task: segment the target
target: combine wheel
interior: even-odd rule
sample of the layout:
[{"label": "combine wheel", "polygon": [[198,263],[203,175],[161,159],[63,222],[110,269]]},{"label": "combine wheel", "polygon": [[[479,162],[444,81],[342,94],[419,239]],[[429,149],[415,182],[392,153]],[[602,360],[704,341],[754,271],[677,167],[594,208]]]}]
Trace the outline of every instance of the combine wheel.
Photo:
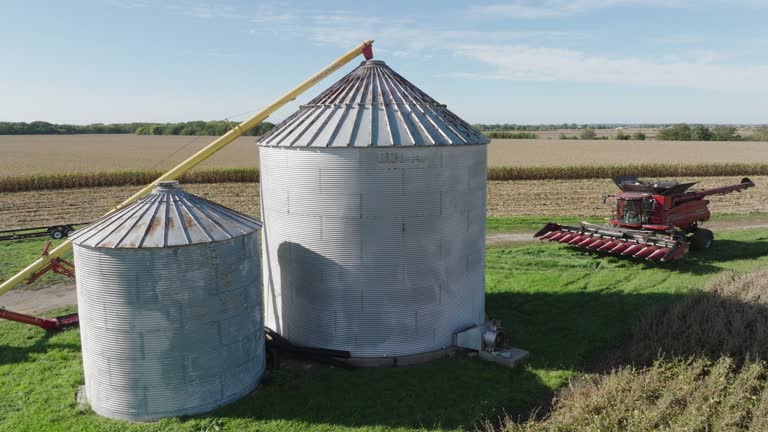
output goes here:
[{"label": "combine wheel", "polygon": [[691,245],[696,249],[702,250],[710,248],[713,242],[714,238],[712,231],[705,229],[697,229],[693,234],[690,239]]}]

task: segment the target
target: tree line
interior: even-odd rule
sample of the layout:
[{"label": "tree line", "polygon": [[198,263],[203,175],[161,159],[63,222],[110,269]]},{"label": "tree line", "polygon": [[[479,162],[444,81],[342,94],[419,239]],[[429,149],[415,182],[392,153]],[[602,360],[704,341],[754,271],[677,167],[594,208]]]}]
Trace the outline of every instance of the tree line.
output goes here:
[{"label": "tree line", "polygon": [[[27,122],[0,122],[0,135],[59,135],[82,134],[126,134],[149,135],[207,135],[218,136],[224,134],[237,124],[224,121],[196,121],[176,123],[150,123],[142,122],[103,124],[99,123],[84,125],[54,124],[42,121]],[[250,130],[246,135],[256,136],[262,135],[274,127],[273,123],[263,122]]]},{"label": "tree line", "polygon": [[621,130],[618,131],[616,135],[612,137],[608,136],[598,136],[595,129],[591,128],[581,129],[580,135],[576,136],[577,135],[570,136],[563,134],[559,135],[559,139],[564,140],[574,139],[589,140],[607,140],[611,139],[618,140],[646,140],[646,135],[642,132],[638,131],[630,135]]},{"label": "tree line", "polygon": [[[135,134],[140,135],[202,135],[219,136],[224,134],[238,124],[225,121],[191,121],[189,122],[157,124],[148,124],[141,126],[135,130]],[[275,125],[269,122],[263,122],[248,131],[245,135],[256,136],[262,135],[274,127]]]},{"label": "tree line", "polygon": [[136,129],[145,123],[134,123],[104,124],[100,123],[85,125],[53,124],[48,122],[40,121],[28,122],[0,122],[0,135],[57,135],[80,134],[113,134],[134,133]]},{"label": "tree line", "polygon": [[728,126],[718,126],[710,128],[704,125],[698,125],[678,124],[658,130],[656,137],[657,140],[679,141],[764,141],[768,140],[768,127],[759,127],[754,129],[750,135],[740,136],[736,127]]},{"label": "tree line", "polygon": [[526,131],[550,131],[562,129],[582,129],[588,127],[594,129],[609,129],[615,127],[608,125],[581,125],[573,123],[529,125],[503,123],[505,124],[473,124],[472,126],[479,131],[484,132]]}]

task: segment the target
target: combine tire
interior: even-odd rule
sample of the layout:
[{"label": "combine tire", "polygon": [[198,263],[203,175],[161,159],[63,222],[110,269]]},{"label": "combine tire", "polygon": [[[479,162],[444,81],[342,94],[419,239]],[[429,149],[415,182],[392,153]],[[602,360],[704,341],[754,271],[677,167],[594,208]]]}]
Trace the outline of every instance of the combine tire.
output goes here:
[{"label": "combine tire", "polygon": [[697,229],[691,237],[691,244],[695,249],[702,250],[710,248],[712,244],[714,239],[712,231],[705,229]]}]

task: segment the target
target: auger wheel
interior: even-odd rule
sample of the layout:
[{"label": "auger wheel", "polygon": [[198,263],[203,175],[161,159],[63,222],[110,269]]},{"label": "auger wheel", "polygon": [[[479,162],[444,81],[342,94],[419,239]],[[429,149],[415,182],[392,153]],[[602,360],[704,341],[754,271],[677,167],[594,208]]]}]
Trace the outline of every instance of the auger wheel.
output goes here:
[{"label": "auger wheel", "polygon": [[692,247],[698,250],[702,250],[710,248],[713,244],[714,238],[713,232],[707,229],[699,228],[692,234],[689,241]]}]

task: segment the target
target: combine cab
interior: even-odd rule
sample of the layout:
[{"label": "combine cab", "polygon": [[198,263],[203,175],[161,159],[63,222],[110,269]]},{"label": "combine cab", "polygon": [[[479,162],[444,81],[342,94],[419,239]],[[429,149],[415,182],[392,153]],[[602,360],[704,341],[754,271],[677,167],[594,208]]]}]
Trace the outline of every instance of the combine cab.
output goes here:
[{"label": "combine cab", "polygon": [[616,210],[609,224],[604,226],[585,223],[575,226],[566,226],[550,222],[533,236],[542,240],[554,241],[592,250],[662,262],[675,261],[686,257],[690,246],[699,249],[709,248],[713,241],[713,232],[698,226],[700,222],[709,221],[710,213],[708,207],[709,201],[704,198],[710,195],[720,195],[743,190],[754,186],[754,182],[744,177],[739,184],[700,191],[687,191],[694,183],[680,183],[672,181],[655,182],[643,181],[630,176],[613,179],[622,192],[604,196],[604,203],[610,197],[616,198]]}]

